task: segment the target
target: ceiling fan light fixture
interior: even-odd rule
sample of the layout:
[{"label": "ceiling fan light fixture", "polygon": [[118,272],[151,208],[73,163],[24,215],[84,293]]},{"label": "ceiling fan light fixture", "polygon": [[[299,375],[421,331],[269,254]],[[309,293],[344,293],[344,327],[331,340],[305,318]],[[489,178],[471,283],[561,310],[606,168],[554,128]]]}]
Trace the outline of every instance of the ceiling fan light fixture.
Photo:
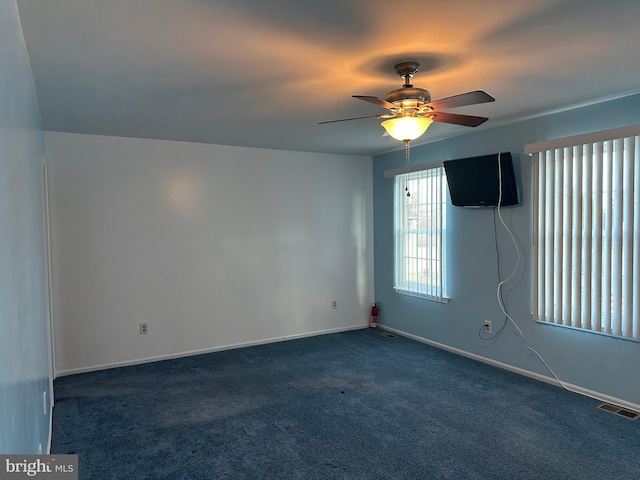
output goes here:
[{"label": "ceiling fan light fixture", "polygon": [[404,116],[383,121],[381,124],[390,136],[401,141],[410,141],[419,138],[427,129],[433,121],[433,119],[429,117],[422,117]]}]

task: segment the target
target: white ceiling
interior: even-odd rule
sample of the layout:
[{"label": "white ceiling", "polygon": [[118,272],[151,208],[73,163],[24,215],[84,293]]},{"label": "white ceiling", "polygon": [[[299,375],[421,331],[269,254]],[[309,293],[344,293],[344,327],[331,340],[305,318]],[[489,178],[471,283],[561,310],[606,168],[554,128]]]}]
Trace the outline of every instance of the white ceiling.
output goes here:
[{"label": "white ceiling", "polygon": [[[381,96],[403,84],[392,68],[399,61],[416,60],[423,65],[412,83],[428,90],[435,99],[481,88],[496,98],[496,102],[452,110],[456,112],[491,117],[480,129],[551,111],[640,91],[640,1],[634,0],[120,0],[17,0],[45,130],[160,139],[292,150],[371,155],[400,148],[403,144],[382,135],[379,120],[369,119],[318,126],[319,121],[385,113],[377,106],[351,98],[352,94]],[[468,133],[470,128],[434,123],[418,143]]]}]

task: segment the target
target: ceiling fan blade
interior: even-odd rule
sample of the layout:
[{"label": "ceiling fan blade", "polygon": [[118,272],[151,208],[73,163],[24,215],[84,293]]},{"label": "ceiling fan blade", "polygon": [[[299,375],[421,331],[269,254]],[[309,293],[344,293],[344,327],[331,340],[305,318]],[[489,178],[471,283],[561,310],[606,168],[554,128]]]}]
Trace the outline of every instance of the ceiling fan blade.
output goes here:
[{"label": "ceiling fan blade", "polygon": [[471,127],[476,127],[480,125],[488,120],[488,118],[484,117],[464,115],[444,112],[433,112],[432,117],[434,122],[438,122],[454,124]]},{"label": "ceiling fan blade", "polygon": [[318,124],[324,124],[340,122],[354,120],[372,118],[378,118],[378,119],[387,117],[387,114],[380,114],[376,115],[371,115],[367,116],[357,117],[342,119],[327,121],[318,122]]},{"label": "ceiling fan blade", "polygon": [[476,104],[496,101],[494,98],[483,91],[478,90],[478,91],[469,92],[448,97],[433,101],[427,104],[426,105],[436,110],[442,110]]},{"label": "ceiling fan blade", "polygon": [[351,97],[358,99],[366,101],[387,109],[398,109],[403,110],[399,106],[377,97],[371,96],[354,95]]}]

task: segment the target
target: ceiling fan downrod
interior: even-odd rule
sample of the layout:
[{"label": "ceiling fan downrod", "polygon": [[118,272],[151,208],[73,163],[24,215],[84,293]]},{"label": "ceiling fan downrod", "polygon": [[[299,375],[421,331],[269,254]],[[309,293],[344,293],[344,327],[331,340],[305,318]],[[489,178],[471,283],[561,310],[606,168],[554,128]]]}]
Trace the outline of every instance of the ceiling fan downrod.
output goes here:
[{"label": "ceiling fan downrod", "polygon": [[420,65],[416,62],[403,62],[395,65],[395,70],[397,74],[403,78],[405,82],[402,87],[391,91],[386,95],[385,99],[387,102],[396,104],[400,108],[404,109],[404,113],[411,113],[418,105],[418,103],[425,104],[431,101],[430,93],[424,89],[415,87],[410,83],[410,79],[415,75]]},{"label": "ceiling fan downrod", "polygon": [[408,88],[412,88],[413,86],[409,81],[416,73],[420,66],[418,62],[403,62],[395,65],[395,70],[397,74],[403,78],[405,82],[403,87]]}]

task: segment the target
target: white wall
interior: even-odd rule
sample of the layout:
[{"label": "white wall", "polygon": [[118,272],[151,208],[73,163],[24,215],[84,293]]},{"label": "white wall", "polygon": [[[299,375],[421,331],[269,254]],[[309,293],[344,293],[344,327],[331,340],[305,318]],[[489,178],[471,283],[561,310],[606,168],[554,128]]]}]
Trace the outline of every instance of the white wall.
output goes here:
[{"label": "white wall", "polygon": [[[339,330],[366,324],[373,295],[372,200],[372,158],[267,150],[176,142],[46,132],[45,147],[50,173],[54,315],[57,373],[62,374],[105,366],[327,331]],[[139,335],[140,322],[149,322],[149,335]],[[331,310],[331,299],[337,299],[338,310]]]},{"label": "white wall", "polygon": [[43,135],[28,56],[24,44],[15,0],[0,0],[0,454],[22,454],[37,453],[39,445],[46,451],[49,434],[50,408],[44,413],[43,392],[51,399],[50,380],[47,292],[45,278],[45,257],[43,225]]}]

